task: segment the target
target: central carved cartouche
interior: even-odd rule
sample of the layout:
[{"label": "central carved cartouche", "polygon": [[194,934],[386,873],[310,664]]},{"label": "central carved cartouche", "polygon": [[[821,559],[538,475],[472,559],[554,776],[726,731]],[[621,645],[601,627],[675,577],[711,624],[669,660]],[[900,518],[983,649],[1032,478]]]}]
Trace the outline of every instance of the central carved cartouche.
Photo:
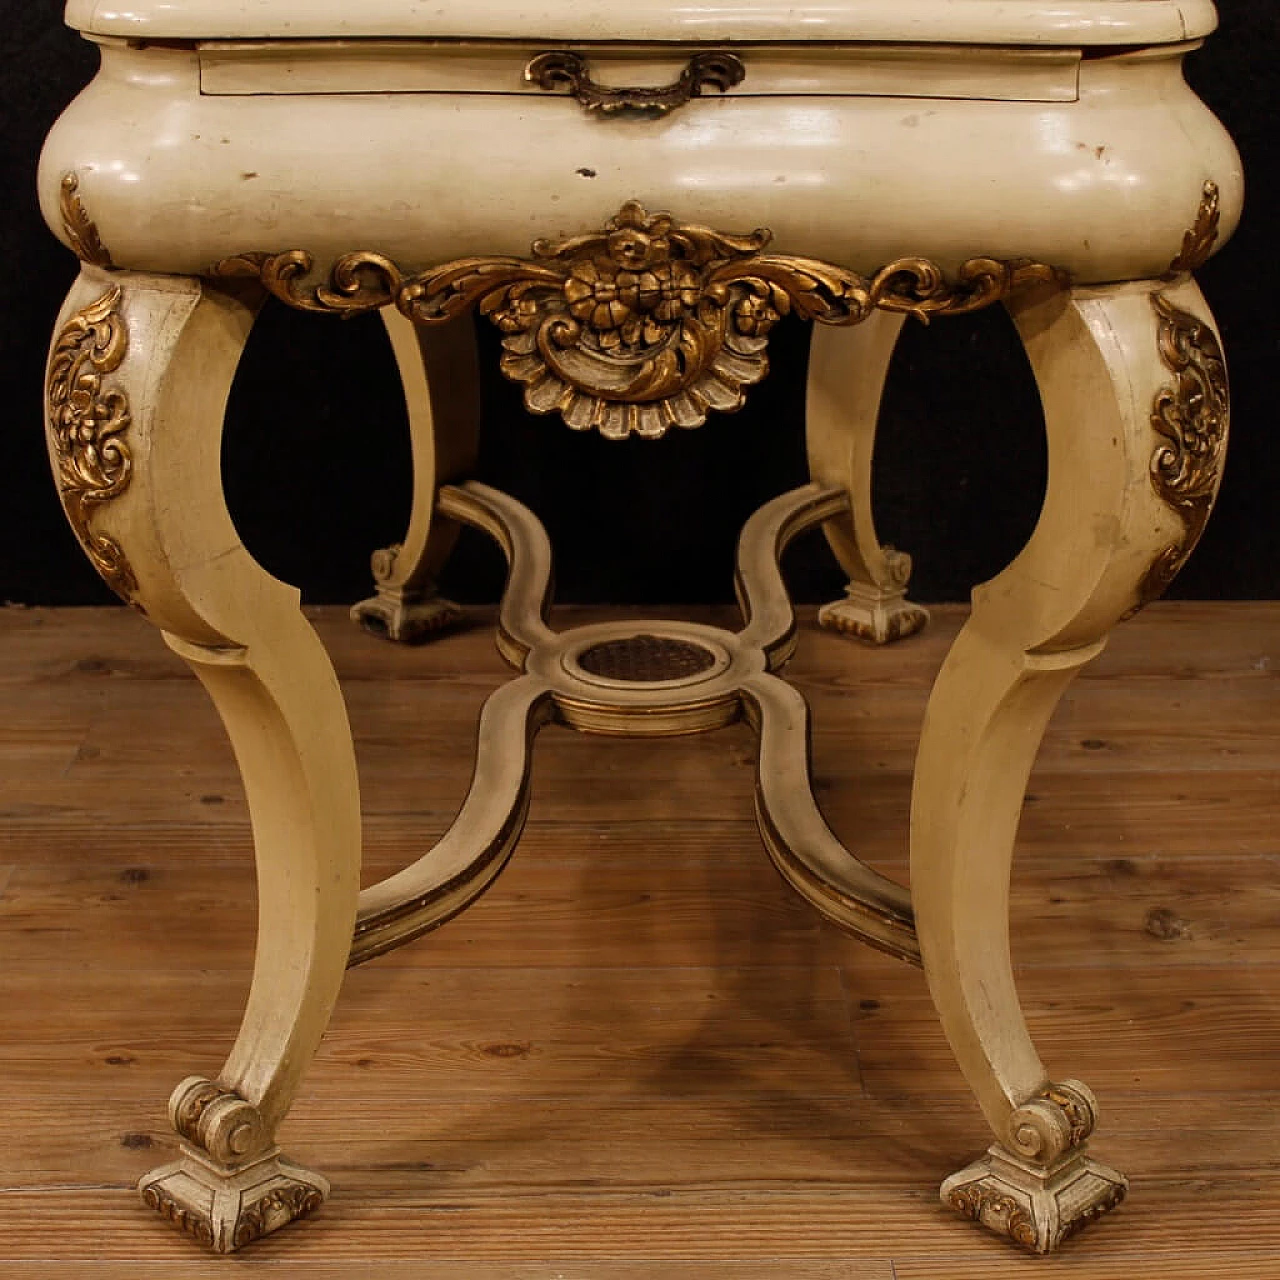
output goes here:
[{"label": "central carved cartouche", "polygon": [[982,309],[1031,284],[1061,281],[1060,273],[1041,263],[975,257],[964,262],[952,277],[924,257],[901,258],[868,277],[813,259],[765,252],[773,234],[764,228],[739,236],[677,221],[670,213],[653,213],[631,200],[601,230],[557,242],[537,241],[530,258],[484,257],[465,258],[408,278],[385,254],[357,251],[336,260],[327,279],[314,279],[315,260],[308,252],[252,253],[223,260],[209,269],[214,277],[254,277],[292,307],[345,315],[394,305],[418,324],[444,323],[475,306],[503,331],[503,373],[526,386],[525,403],[533,413],[559,412],[572,428],[600,430],[606,437],[661,436],[672,426],[698,427],[712,410],[727,412],[742,407],[745,387],[759,381],[768,370],[766,341],[780,319],[790,314],[828,325],[858,325],[879,308],[928,318]]}]

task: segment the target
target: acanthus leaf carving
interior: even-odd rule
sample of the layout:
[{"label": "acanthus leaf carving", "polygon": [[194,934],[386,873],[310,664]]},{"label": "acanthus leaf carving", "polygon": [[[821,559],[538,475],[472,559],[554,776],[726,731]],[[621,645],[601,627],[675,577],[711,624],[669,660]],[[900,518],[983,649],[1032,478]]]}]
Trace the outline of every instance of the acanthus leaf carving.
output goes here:
[{"label": "acanthus leaf carving", "polygon": [[108,377],[122,365],[128,349],[128,332],[121,313],[122,290],[115,285],[97,299],[73,314],[57,335],[51,355],[46,390],[48,430],[56,462],[58,490],[69,521],[91,562],[110,587],[128,601],[137,592],[137,580],[122,548],[114,539],[94,528],[95,511],[127,491],[132,475],[132,456],[125,436],[132,422],[126,392],[108,384]]},{"label": "acanthus leaf carving", "polygon": [[82,261],[109,270],[114,268],[113,260],[103,241],[95,223],[88,213],[79,195],[79,177],[75,172],[68,172],[61,180],[59,192],[59,206],[64,232],[73,250]]},{"label": "acanthus leaf carving", "polygon": [[976,1182],[952,1191],[947,1199],[950,1207],[991,1229],[1007,1236],[1019,1245],[1034,1252],[1038,1246],[1038,1234],[1031,1213],[1004,1189]]},{"label": "acanthus leaf carving", "polygon": [[1159,293],[1152,298],[1158,321],[1157,343],[1161,359],[1176,379],[1159,390],[1154,402],[1151,423],[1161,442],[1151,458],[1150,476],[1157,495],[1180,516],[1184,528],[1183,537],[1160,553],[1141,590],[1143,604],[1162,596],[1192,554],[1205,529],[1217,495],[1228,442],[1230,415],[1229,387],[1223,350],[1211,326]]},{"label": "acanthus leaf carving", "polygon": [[1061,275],[1046,264],[974,257],[949,278],[939,265],[921,257],[902,258],[868,277],[811,258],[766,253],[773,236],[765,228],[740,236],[679,222],[669,213],[650,214],[638,201],[628,201],[602,230],[557,241],[537,240],[529,257],[467,257],[409,277],[385,255],[369,252],[347,253],[317,283],[313,256],[303,251],[240,255],[213,265],[211,276],[257,278],[273,294],[299,309],[348,315],[393,304],[418,324],[444,323],[475,307],[502,331],[502,372],[525,387],[525,405],[535,413],[559,412],[570,426],[614,437],[663,435],[671,426],[698,427],[712,410],[733,411],[743,404],[745,388],[766,376],[769,334],[785,315],[831,325],[857,325],[878,309],[910,314],[921,320],[978,310],[1033,284],[1061,282]]},{"label": "acanthus leaf carving", "polygon": [[1206,263],[1212,254],[1220,235],[1221,209],[1220,189],[1214,181],[1210,180],[1203,184],[1201,200],[1196,219],[1192,227],[1185,233],[1180,251],[1171,264],[1166,278],[1172,279],[1180,275],[1196,271]]}]

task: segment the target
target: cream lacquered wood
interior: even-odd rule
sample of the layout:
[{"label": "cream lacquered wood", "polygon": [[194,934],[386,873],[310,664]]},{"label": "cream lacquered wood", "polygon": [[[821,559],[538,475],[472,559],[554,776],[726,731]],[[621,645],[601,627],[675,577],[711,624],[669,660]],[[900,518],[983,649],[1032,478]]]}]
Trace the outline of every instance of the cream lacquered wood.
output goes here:
[{"label": "cream lacquered wood", "polygon": [[393,37],[532,39],[550,41],[629,40],[696,42],[929,41],[959,43],[1129,45],[1172,42],[1208,35],[1217,22],[1211,0],[904,0],[887,4],[882,0],[810,0],[796,5],[769,0],[713,0],[701,3],[671,3],[667,0],[534,0],[486,0],[482,4],[455,0],[237,0],[70,0],[66,8],[67,24],[87,32],[150,39]]},{"label": "cream lacquered wood", "polygon": [[1181,77],[1185,45],[1082,61],[1077,102],[1033,102],[870,97],[705,97],[664,118],[600,121],[561,94],[350,94],[246,97],[201,95],[199,54],[191,49],[104,47],[102,71],[50,131],[40,165],[41,204],[47,221],[61,235],[60,182],[71,171],[117,266],[174,274],[198,274],[223,257],[304,248],[322,265],[354,250],[375,250],[412,272],[471,255],[527,255],[532,241],[600,226],[630,198],[725,231],[770,227],[776,252],[812,256],[866,273],[905,255],[925,255],[950,271],[975,254],[1050,262],[1083,284],[1160,275],[1178,252],[1208,176],[1221,187],[1223,236],[1235,229],[1244,195],[1240,163],[1229,136]]},{"label": "cream lacquered wood", "polygon": [[[819,46],[739,46],[748,78],[733,90],[734,97],[775,96],[875,96],[1069,102],[1077,99],[1080,49],[981,46],[830,44]],[[524,68],[547,44],[450,42],[366,39],[333,41],[236,41],[200,42],[200,88],[204,94],[437,93],[512,93],[536,96],[545,92],[524,78]],[[664,45],[574,45],[589,55],[594,79],[610,87],[659,86],[675,81],[688,61],[689,50]]]},{"label": "cream lacquered wood", "polygon": [[[744,715],[761,729],[757,803],[765,844],[783,876],[832,920],[924,968],[943,1026],[997,1144],[942,1187],[949,1205],[1041,1253],[1119,1203],[1125,1179],[1086,1154],[1097,1106],[1085,1085],[1046,1073],[1020,1011],[1008,949],[1008,880],[1026,779],[1054,703],[1120,619],[1163,589],[1199,536],[1219,481],[1229,413],[1219,341],[1190,274],[1237,225],[1243,194],[1239,158],[1225,131],[1182,79],[1181,63],[1216,17],[1207,0],[836,0],[826,3],[496,3],[72,0],[67,17],[103,46],[102,70],[49,134],[39,172],[45,218],[88,262],[59,321],[46,397],[52,459],[72,523],[97,567],[154,621],[209,688],[229,728],[252,808],[261,902],[259,949],[245,1022],[218,1080],[184,1079],[170,1101],[181,1157],[142,1180],[146,1202],[214,1248],[229,1251],[319,1207],[328,1183],[282,1159],[273,1140],[326,1026],[347,958],[365,959],[462,909],[498,874],[525,817],[528,741],[547,714],[586,732],[639,736],[704,731]],[[653,382],[616,380],[641,330],[675,324],[686,354],[729,332],[751,340],[677,393],[723,409],[761,374],[763,335],[789,304],[828,320],[865,318],[850,298],[901,306],[910,279],[960,300],[975,261],[979,279],[1017,280],[1009,305],[1044,398],[1050,460],[1044,512],[1024,553],[985,586],[934,687],[913,779],[911,891],[884,881],[839,843],[812,797],[804,700],[775,677],[796,639],[775,556],[804,523],[824,522],[853,589],[826,617],[843,630],[883,643],[924,622],[905,598],[907,560],[880,544],[870,509],[876,416],[901,317],[882,313],[819,339],[810,368],[808,439],[814,484],[764,507],[743,534],[737,579],[748,623],[740,634],[663,620],[555,633],[547,620],[551,547],[530,511],[466,481],[476,448],[475,363],[469,320],[418,336],[390,319],[411,422],[416,506],[401,546],[378,554],[379,595],[356,613],[401,637],[448,617],[431,584],[460,518],[493,534],[512,563],[498,647],[526,676],[500,694],[481,725],[475,787],[451,833],[417,864],[359,895],[360,799],[350,732],[335,676],[292,591],[266,574],[241,547],[222,499],[218,440],[233,369],[267,287],[300,306],[340,311],[410,303],[444,278],[543,282],[489,310],[518,345],[512,369],[573,427],[661,434]],[[542,319],[539,352],[583,334],[622,353],[601,381],[552,378],[526,348],[527,302]],[[626,110],[596,85],[668,85],[689,56],[727,42],[736,56],[703,57],[727,91],[662,102],[634,93]],[[523,62],[546,40],[592,63],[568,61],[579,97],[523,86]],[[558,276],[534,242],[568,241],[575,276]],[[741,254],[675,275],[681,252]],[[349,272],[372,270],[385,288],[353,284]]]}]

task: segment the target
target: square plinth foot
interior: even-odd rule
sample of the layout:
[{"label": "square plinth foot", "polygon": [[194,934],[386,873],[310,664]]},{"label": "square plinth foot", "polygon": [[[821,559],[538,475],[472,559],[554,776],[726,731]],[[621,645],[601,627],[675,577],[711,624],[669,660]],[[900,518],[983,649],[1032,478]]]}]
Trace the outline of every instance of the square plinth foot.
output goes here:
[{"label": "square plinth foot", "polygon": [[353,605],[350,611],[351,619],[369,632],[397,643],[416,644],[456,624],[464,616],[461,607],[449,600],[436,596],[420,599],[407,599],[381,594]]},{"label": "square plinth foot", "polygon": [[1030,1251],[1041,1255],[1055,1250],[1063,1241],[1123,1202],[1129,1185],[1124,1176],[1077,1151],[1049,1171],[1024,1161],[995,1144],[982,1159],[944,1181],[941,1190],[941,1202]]},{"label": "square plinth foot", "polygon": [[819,625],[874,645],[886,645],[922,630],[930,618],[926,610],[906,600],[904,591],[886,589],[869,584],[851,583],[846,588],[846,598],[823,606],[818,613]]},{"label": "square plinth foot", "polygon": [[221,1170],[184,1145],[182,1159],[144,1175],[138,1186],[144,1203],[176,1227],[213,1251],[225,1255],[318,1209],[330,1192],[329,1183],[323,1177],[287,1162],[275,1152],[239,1170]]}]

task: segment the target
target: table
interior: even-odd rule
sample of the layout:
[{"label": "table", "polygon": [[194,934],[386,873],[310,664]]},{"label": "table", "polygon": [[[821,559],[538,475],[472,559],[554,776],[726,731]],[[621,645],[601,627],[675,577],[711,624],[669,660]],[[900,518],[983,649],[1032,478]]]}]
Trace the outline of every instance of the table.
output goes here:
[{"label": "table", "polygon": [[[1219,484],[1230,411],[1221,342],[1192,274],[1236,225],[1243,195],[1239,160],[1225,132],[1181,78],[1180,63],[1216,22],[1209,0],[887,0],[484,4],[319,0],[70,0],[67,20],[102,47],[102,70],[51,131],[41,163],[45,218],[83,263],[57,323],[45,386],[50,457],[68,519],[101,577],[156,625],[210,691],[231,736],[251,806],[259,876],[259,942],[245,1019],[221,1074],[182,1081],[169,1102],[181,1158],[142,1178],[144,1202],[205,1245],[226,1253],[319,1208],[329,1184],[281,1156],[274,1139],[335,1005],[344,971],[436,927],[474,902],[511,855],[527,810],[529,751],[539,726],[554,721],[600,735],[698,733],[743,717],[759,731],[757,813],[766,849],[785,879],[831,921],[924,970],[947,1038],[995,1136],[989,1152],[942,1184],[943,1202],[1030,1250],[1044,1253],[1121,1201],[1127,1182],[1087,1152],[1098,1109],[1085,1084],[1048,1075],[1026,1031],[1008,952],[1008,880],[1025,783],[1056,700],[1118,622],[1164,591],[1200,538]],[[240,545],[222,497],[219,445],[228,387],[259,308],[270,295],[304,311],[383,314],[400,364],[413,436],[415,508],[403,543],[374,555],[376,594],[353,612],[393,641],[424,637],[455,615],[432,585],[462,522],[494,536],[511,563],[497,643],[519,676],[490,699],[479,722],[475,783],[450,832],[411,868],[360,892],[360,790],[338,680],[292,589],[268,575]],[[826,624],[879,644],[911,633],[926,616],[905,598],[910,560],[878,542],[869,501],[880,392],[900,328],[997,304],[1010,312],[1042,392],[1049,446],[1049,485],[1037,529],[1013,564],[974,592],[972,614],[938,675],[923,727],[912,795],[910,892],[861,863],[829,830],[811,794],[806,704],[779,675],[796,641],[777,556],[792,536],[820,522],[851,581],[847,598],[824,609]],[[745,623],[739,633],[654,619],[556,634],[547,627],[551,549],[530,511],[473,478],[477,427],[474,310],[501,329],[503,372],[522,384],[528,409],[610,437],[656,437],[737,407],[766,371],[769,331],[788,313],[815,321],[806,418],[812,482],[767,504],[744,528],[737,570]]]}]

